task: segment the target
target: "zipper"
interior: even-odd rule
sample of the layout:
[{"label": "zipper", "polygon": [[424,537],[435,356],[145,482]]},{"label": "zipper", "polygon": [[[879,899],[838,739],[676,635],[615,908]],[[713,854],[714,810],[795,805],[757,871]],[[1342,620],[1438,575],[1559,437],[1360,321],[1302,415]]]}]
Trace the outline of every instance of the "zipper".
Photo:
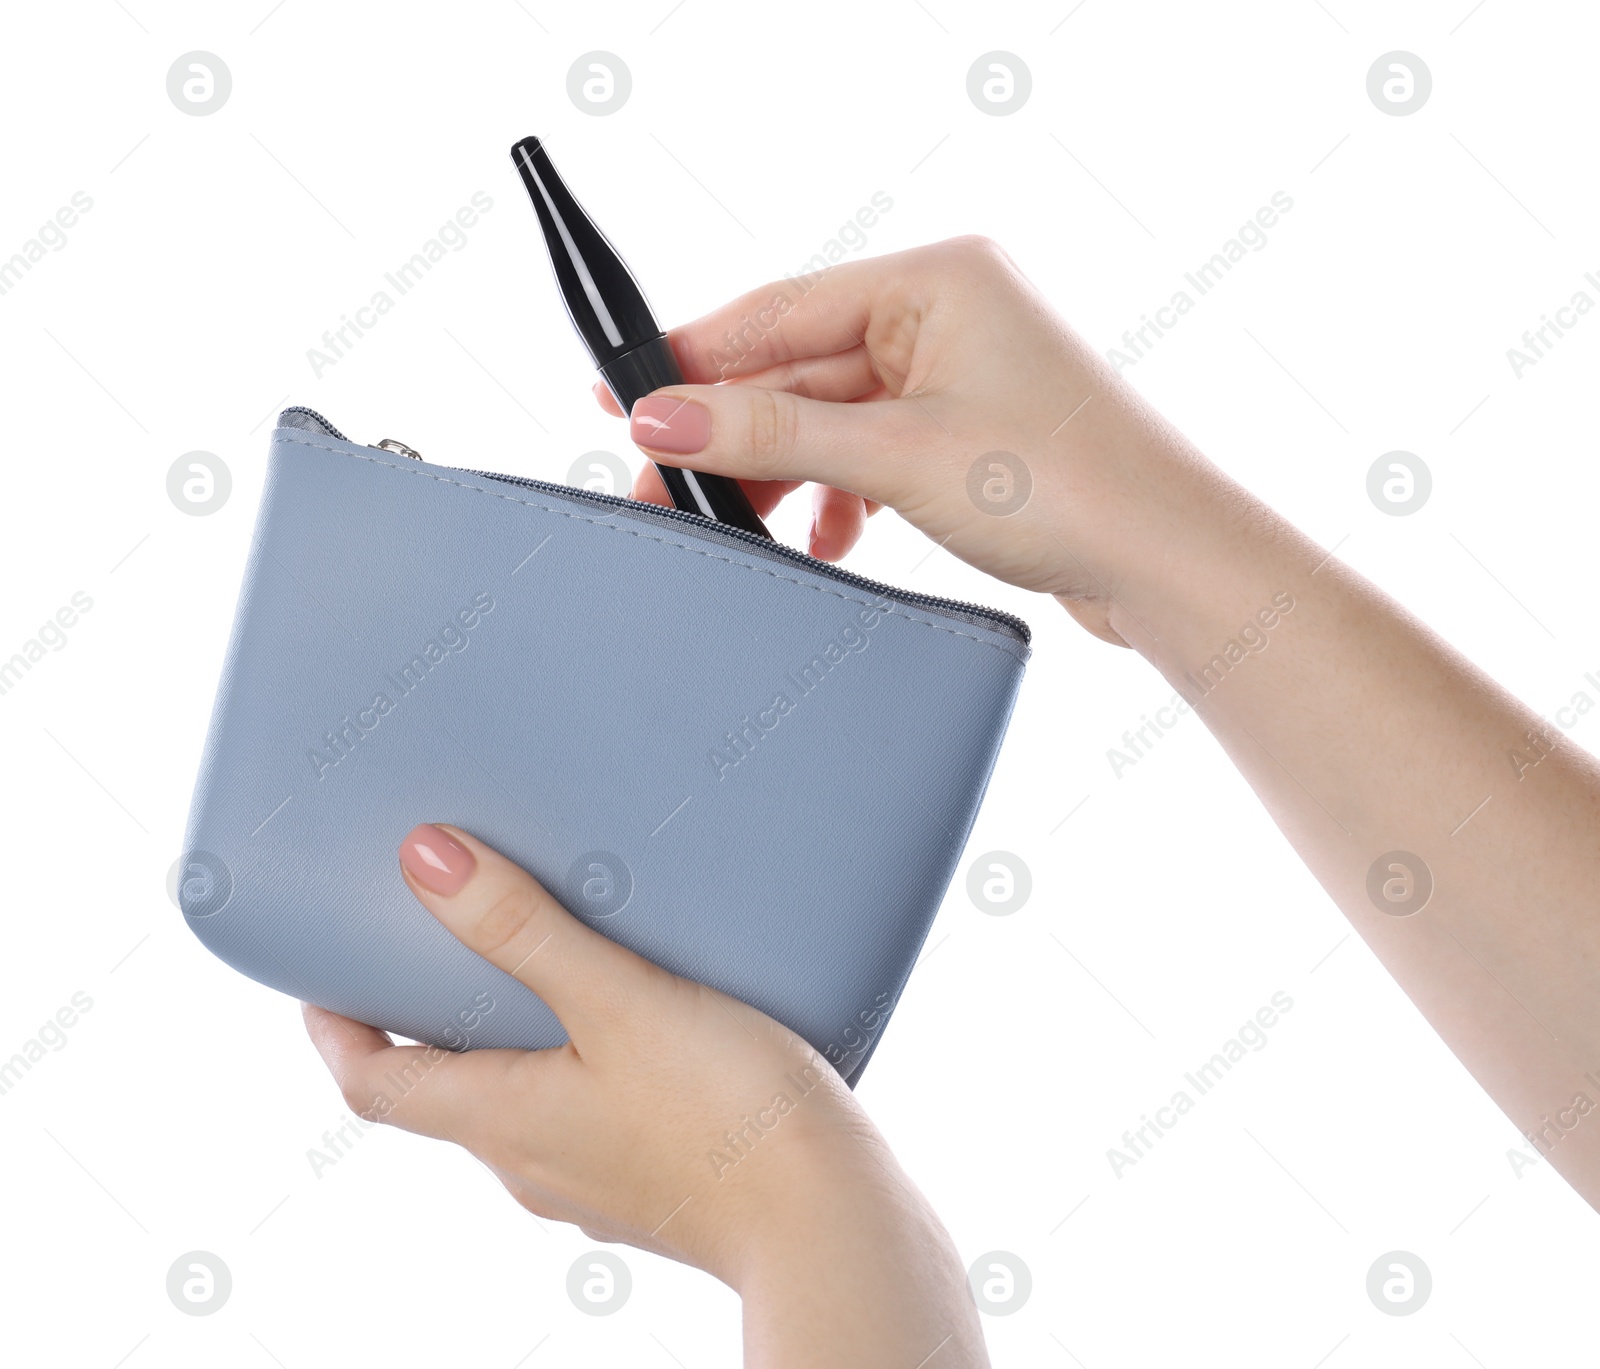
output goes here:
[{"label": "zipper", "polygon": [[378,449],[385,450],[412,459],[420,461],[424,458],[418,452],[405,444],[394,439],[385,438],[373,445]]},{"label": "zipper", "polygon": [[[699,532],[740,545],[772,559],[794,564],[840,583],[966,621],[1006,631],[1028,645],[1032,633],[1025,620],[1004,611],[894,587],[841,568],[780,543],[691,512],[536,479],[459,467],[446,467],[465,474],[610,508],[627,510],[628,514],[693,525]],[[420,461],[425,459],[407,444],[386,438],[375,444],[356,444],[318,412],[304,406],[291,406],[282,412],[304,415],[324,434],[354,446],[363,445]]]}]

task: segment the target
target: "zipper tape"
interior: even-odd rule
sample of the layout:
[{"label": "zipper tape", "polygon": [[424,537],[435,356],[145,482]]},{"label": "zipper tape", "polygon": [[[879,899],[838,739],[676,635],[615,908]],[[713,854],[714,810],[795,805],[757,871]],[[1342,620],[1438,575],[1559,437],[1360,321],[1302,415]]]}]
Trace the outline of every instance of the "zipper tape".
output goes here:
[{"label": "zipper tape", "polygon": [[[724,540],[764,556],[800,566],[823,577],[926,610],[940,612],[960,620],[999,630],[1029,644],[1032,632],[1025,621],[1009,613],[979,605],[901,589],[851,572],[780,543],[687,511],[547,481],[461,467],[445,467],[457,472],[608,507],[625,509],[630,515],[688,524],[710,538]],[[376,444],[357,444],[316,411],[299,405],[287,408],[280,414],[298,414],[315,423],[323,434],[343,442],[423,460],[420,454],[399,441],[387,438]]]}]

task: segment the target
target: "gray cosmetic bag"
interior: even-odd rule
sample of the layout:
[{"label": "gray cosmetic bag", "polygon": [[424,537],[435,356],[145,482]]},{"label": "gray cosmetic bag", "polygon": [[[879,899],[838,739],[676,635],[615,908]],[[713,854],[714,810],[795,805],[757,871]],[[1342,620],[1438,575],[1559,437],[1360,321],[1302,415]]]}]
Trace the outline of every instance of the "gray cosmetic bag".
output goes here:
[{"label": "gray cosmetic bag", "polygon": [[520,863],[584,922],[676,974],[716,987],[766,1012],[808,1040],[853,1085],[880,1038],[958,863],[1001,744],[1030,651],[1027,625],[1009,614],[882,586],[801,553],[698,516],[543,482],[431,464],[407,452],[352,443],[318,415],[297,406],[281,414],[190,812],[178,896],[188,926],[218,957],[263,984],[405,1037],[449,1048],[548,1048],[567,1039],[558,1019],[532,991],[460,945],[415,900],[398,873],[397,843],[419,821],[454,823]]}]

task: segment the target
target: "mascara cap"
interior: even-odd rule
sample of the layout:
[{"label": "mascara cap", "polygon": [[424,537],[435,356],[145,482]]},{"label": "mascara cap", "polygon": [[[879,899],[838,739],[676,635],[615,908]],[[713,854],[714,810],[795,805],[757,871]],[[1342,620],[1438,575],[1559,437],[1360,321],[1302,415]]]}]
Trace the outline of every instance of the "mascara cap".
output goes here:
[{"label": "mascara cap", "polygon": [[539,138],[530,136],[512,145],[511,156],[536,211],[563,302],[575,328],[599,368],[662,333],[640,287],[623,260],[560,178]]}]

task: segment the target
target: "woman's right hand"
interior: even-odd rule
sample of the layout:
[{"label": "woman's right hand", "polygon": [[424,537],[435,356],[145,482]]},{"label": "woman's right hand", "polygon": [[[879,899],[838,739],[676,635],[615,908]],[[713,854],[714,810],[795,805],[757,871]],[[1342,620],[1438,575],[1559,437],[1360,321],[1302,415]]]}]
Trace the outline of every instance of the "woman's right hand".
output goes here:
[{"label": "woman's right hand", "polygon": [[887,1365],[987,1366],[979,1318],[956,1247],[833,1067],[805,1041],[758,1010],[653,965],[570,914],[526,871],[459,828],[422,823],[400,843],[400,873],[419,902],[464,946],[544,999],[569,1034],[566,1044],[536,1051],[396,1045],[384,1031],[307,1005],[307,1028],[354,1112],[461,1145],[478,1157],[524,1207],[542,1217],[578,1224],[594,1240],[623,1242],[706,1269],[738,1291],[744,1304],[747,1363],[767,1367]]},{"label": "woman's right hand", "polygon": [[[882,257],[839,264],[816,276],[770,283],[669,334],[688,384],[665,387],[635,403],[630,435],[653,460],[740,478],[762,514],[806,480],[818,484],[810,551],[837,560],[856,542],[875,503],[889,505],[938,543],[979,569],[1023,588],[1054,594],[1095,635],[1121,642],[1105,618],[1124,581],[1164,558],[1214,472],[1056,313],[999,247],[983,238],[965,237]],[[638,498],[668,502],[653,467],[646,467],[634,490]],[[619,412],[602,384],[596,392],[609,411]]]}]

